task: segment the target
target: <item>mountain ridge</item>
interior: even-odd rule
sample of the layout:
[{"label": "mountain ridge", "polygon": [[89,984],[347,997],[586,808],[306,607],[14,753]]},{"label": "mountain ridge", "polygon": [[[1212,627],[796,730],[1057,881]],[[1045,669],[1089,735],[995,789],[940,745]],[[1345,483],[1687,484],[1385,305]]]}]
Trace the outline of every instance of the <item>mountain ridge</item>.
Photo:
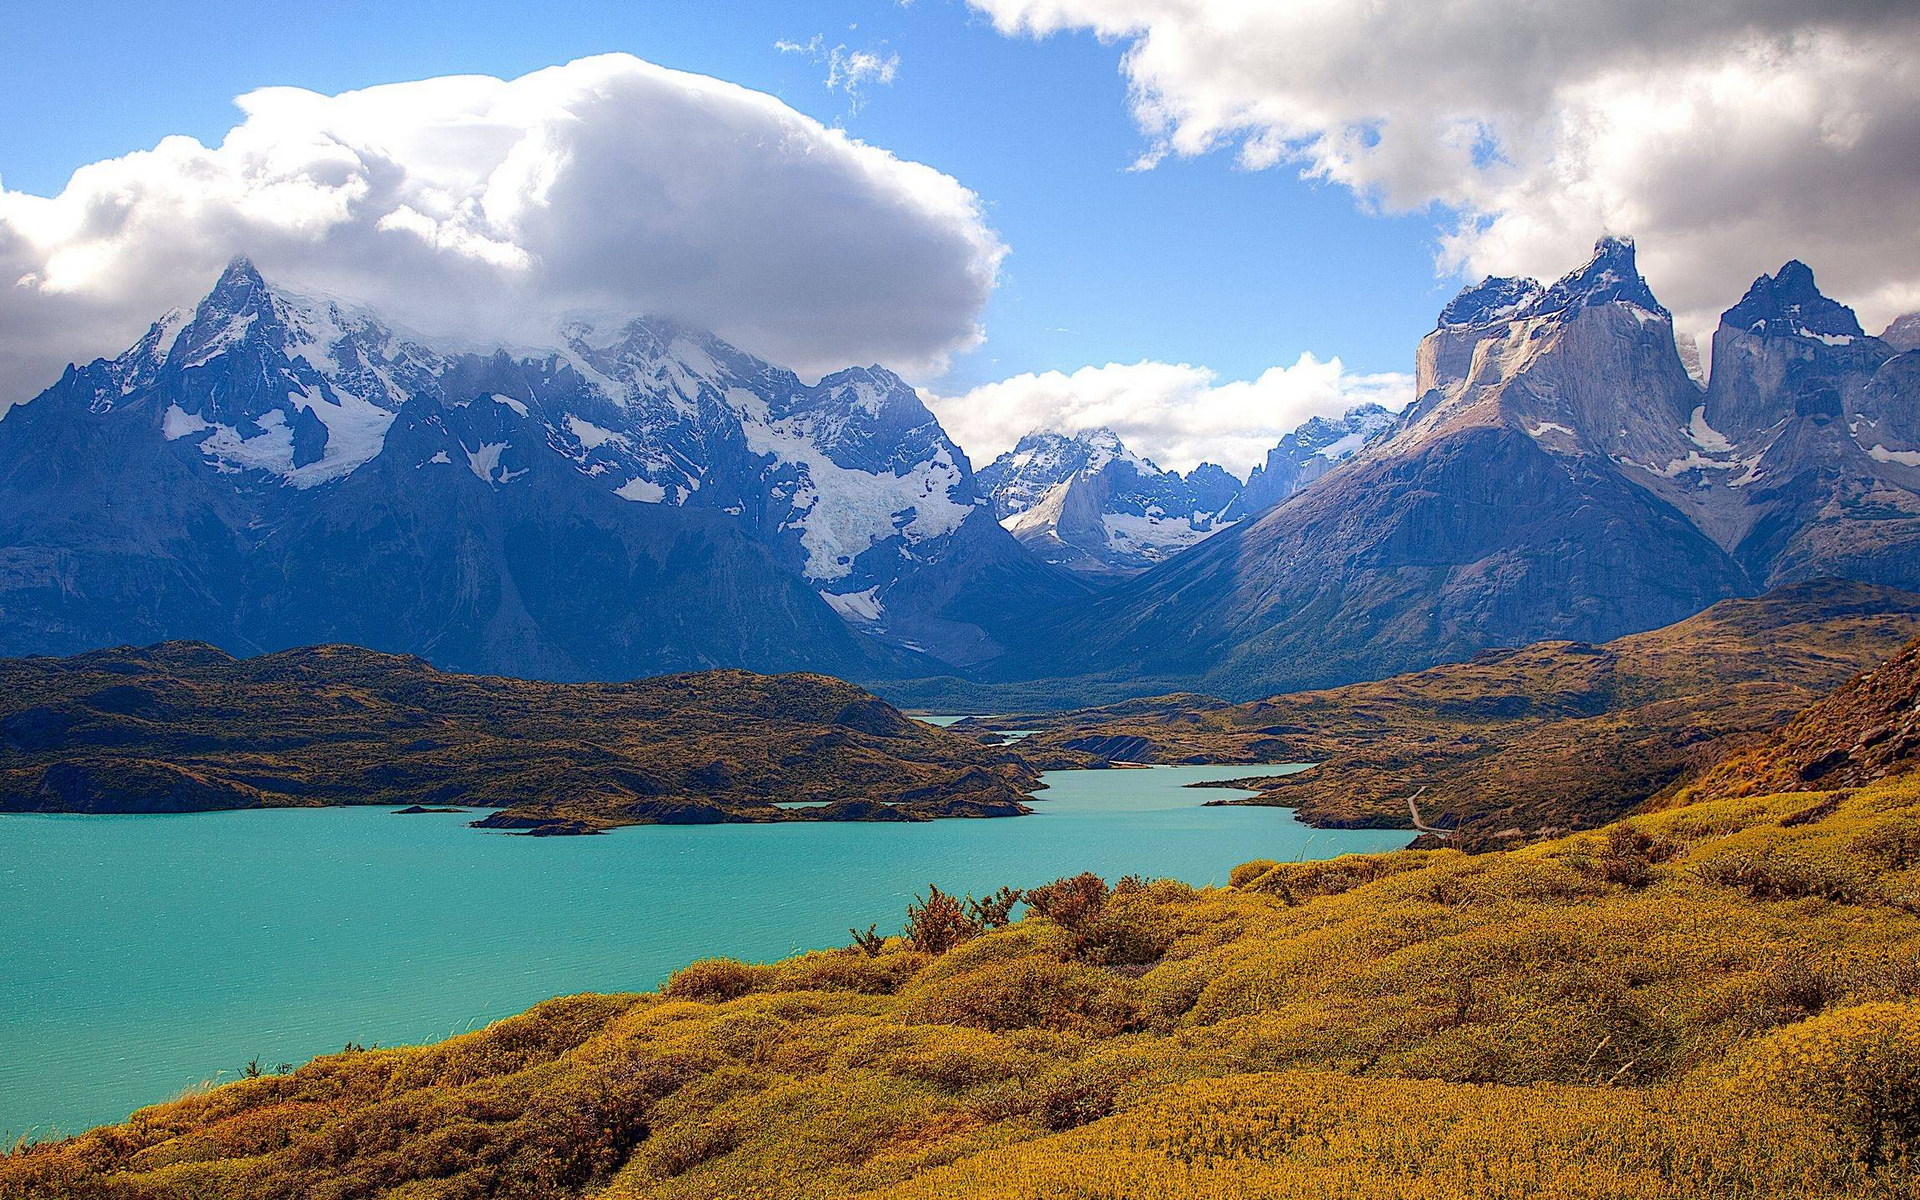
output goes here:
[{"label": "mountain ridge", "polygon": [[[833,372],[814,384],[674,322],[637,318],[606,333],[573,323],[546,350],[438,351],[393,332],[364,310],[271,287],[245,259],[235,259],[192,313],[170,313],[122,355],[70,368],[53,387],[0,419],[0,489],[6,489],[8,555],[0,558],[0,611],[10,618],[0,650],[42,652],[186,634],[245,650],[335,640],[370,622],[381,636],[350,635],[385,649],[424,649],[459,667],[578,678],[719,665],[824,669],[848,676],[887,676],[916,661],[964,664],[1002,652],[996,634],[1022,605],[1068,603],[1082,585],[1027,554],[983,509],[966,458],[903,380],[877,366]],[[354,616],[349,596],[357,585],[397,594],[364,564],[378,561],[440,583],[391,613]],[[331,583],[333,610],[318,611],[288,577]],[[622,627],[605,651],[588,652],[599,619]],[[549,523],[521,521],[513,509],[546,514]]]},{"label": "mountain ridge", "polygon": [[[1639,274],[1631,239],[1602,238],[1589,261],[1550,285],[1496,277],[1462,290],[1418,349],[1415,400],[1383,434],[1309,488],[1067,613],[1040,618],[1027,635],[1034,665],[1027,675],[1118,682],[1117,664],[1160,687],[1183,686],[1240,698],[1370,679],[1547,638],[1599,641],[1674,622],[1720,599],[1827,574],[1898,587],[1920,587],[1920,466],[1920,432],[1909,415],[1920,392],[1920,358],[1860,334],[1849,310],[1819,295],[1809,272],[1797,262],[1759,280],[1722,323],[1708,385],[1696,383],[1679,355],[1669,315]],[[1011,662],[987,665],[989,678],[1012,680]]]}]

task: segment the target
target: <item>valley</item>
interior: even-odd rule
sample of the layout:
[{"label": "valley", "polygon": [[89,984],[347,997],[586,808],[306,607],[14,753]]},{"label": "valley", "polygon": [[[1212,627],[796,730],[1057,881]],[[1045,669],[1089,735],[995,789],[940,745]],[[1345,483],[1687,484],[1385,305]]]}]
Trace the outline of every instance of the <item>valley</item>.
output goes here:
[{"label": "valley", "polygon": [[1188,0],[303,5],[99,0],[0,19],[0,1200],[1913,1200],[1920,1195],[1920,310],[1920,5]]}]

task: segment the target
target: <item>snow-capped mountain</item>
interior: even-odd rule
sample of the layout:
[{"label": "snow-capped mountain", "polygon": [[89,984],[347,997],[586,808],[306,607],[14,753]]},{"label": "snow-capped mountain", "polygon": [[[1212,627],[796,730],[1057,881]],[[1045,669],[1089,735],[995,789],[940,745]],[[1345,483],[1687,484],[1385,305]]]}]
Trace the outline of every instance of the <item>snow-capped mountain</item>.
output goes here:
[{"label": "snow-capped mountain", "polygon": [[[957,664],[997,654],[999,625],[1079,593],[1072,579],[1033,559],[994,520],[962,455],[908,385],[880,366],[841,371],[812,384],[706,334],[660,320],[565,327],[547,349],[455,353],[397,333],[360,307],[270,287],[246,260],[236,260],[192,313],[169,313],[125,354],[71,369],[51,390],[0,419],[0,507],[10,553],[0,564],[6,650],[38,650],[187,635],[243,647],[340,638],[419,652],[451,665],[538,675],[609,675],[684,665],[818,666],[858,675],[920,652]],[[127,507],[172,516],[145,530]]]},{"label": "snow-capped mountain", "polygon": [[1366,403],[1352,407],[1339,417],[1313,417],[1287,435],[1268,453],[1265,463],[1254,468],[1242,489],[1220,515],[1228,523],[1259,514],[1294,494],[1358,452],[1394,425],[1395,414],[1378,404]]},{"label": "snow-capped mountain", "polygon": [[1386,431],[1311,487],[1034,631],[1030,649],[1036,675],[1092,674],[1128,662],[1162,688],[1195,686],[1240,697],[1374,677],[1549,637],[1597,642],[1680,619],[1717,600],[1823,574],[1920,589],[1920,354],[1863,334],[1850,310],[1821,295],[1802,263],[1761,278],[1721,321],[1705,387],[1687,371],[1668,315],[1638,273],[1630,240],[1606,238],[1588,263],[1552,284],[1498,278],[1464,289],[1417,350],[1417,399]]},{"label": "snow-capped mountain", "polygon": [[1031,433],[979,472],[979,480],[1000,523],[1043,560],[1095,576],[1135,573],[1191,546],[1223,527],[1217,516],[1241,490],[1241,482],[1217,465],[1205,462],[1186,475],[1163,469],[1127,449],[1112,430],[1100,428],[1071,435],[1047,430]]}]

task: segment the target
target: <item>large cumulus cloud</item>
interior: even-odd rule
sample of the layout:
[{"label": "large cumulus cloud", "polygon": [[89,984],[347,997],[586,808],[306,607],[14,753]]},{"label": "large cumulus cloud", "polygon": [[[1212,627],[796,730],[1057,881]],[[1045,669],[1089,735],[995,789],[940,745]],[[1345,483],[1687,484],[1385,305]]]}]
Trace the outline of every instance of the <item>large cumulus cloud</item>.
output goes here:
[{"label": "large cumulus cloud", "polygon": [[1636,235],[1644,270],[1686,329],[1706,328],[1756,274],[1797,256],[1813,264],[1827,290],[1856,305],[1871,328],[1920,300],[1920,5],[1902,0],[1369,0],[968,0],[1008,34],[1084,29],[1124,42],[1134,112],[1150,140],[1143,162],[1232,146],[1248,168],[1293,164],[1309,176],[1352,187],[1366,203],[1397,211],[1440,204],[1459,218],[1443,245],[1443,264],[1466,272],[1553,276],[1578,262],[1599,231]]},{"label": "large cumulus cloud", "polygon": [[806,372],[877,360],[924,372],[979,340],[978,320],[1005,248],[984,221],[977,197],[949,176],[852,139],[760,92],[610,54],[503,80],[470,75],[387,85],[334,96],[268,87],[238,98],[245,119],[215,147],[172,136],[152,149],[82,167],[57,197],[0,191],[0,407],[30,397],[66,363],[122,348],[164,309],[196,299],[232,254],[249,253],[269,278],[358,297],[421,332],[534,339],[560,313],[584,310],[661,314],[689,321]]},{"label": "large cumulus cloud", "polygon": [[1375,402],[1397,411],[1412,399],[1412,378],[1400,373],[1358,374],[1348,371],[1337,357],[1326,361],[1304,353],[1290,366],[1270,368],[1253,380],[1222,380],[1208,367],[1148,361],[1023,374],[946,397],[928,395],[929,404],[977,466],[1010,449],[1023,434],[1040,427],[1073,434],[1101,427],[1113,429],[1130,449],[1167,468],[1184,471],[1209,460],[1243,477],[1282,436],[1313,416],[1336,416],[1357,403]]}]

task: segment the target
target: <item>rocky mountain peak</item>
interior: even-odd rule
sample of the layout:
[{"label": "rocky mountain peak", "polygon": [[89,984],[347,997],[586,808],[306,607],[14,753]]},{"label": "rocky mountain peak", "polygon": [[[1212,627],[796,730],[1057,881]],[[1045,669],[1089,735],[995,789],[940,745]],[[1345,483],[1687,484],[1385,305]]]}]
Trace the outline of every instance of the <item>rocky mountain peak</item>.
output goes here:
[{"label": "rocky mountain peak", "polygon": [[1530,278],[1490,276],[1478,283],[1463,288],[1441,311],[1438,324],[1442,328],[1477,328],[1508,320],[1529,309],[1540,299],[1545,290],[1538,282]]},{"label": "rocky mountain peak", "polygon": [[1920,348],[1920,312],[1913,312],[1897,317],[1878,335],[1879,339],[1897,352],[1904,352]]},{"label": "rocky mountain peak", "polygon": [[1764,336],[1794,336],[1838,345],[1866,336],[1852,310],[1820,293],[1811,268],[1795,259],[1783,265],[1776,274],[1759,276],[1739,303],[1722,314],[1722,325],[1732,330]]},{"label": "rocky mountain peak", "polygon": [[1616,302],[1624,302],[1665,317],[1671,316],[1655,297],[1637,267],[1635,245],[1632,238],[1608,235],[1596,242],[1592,256],[1586,264],[1557,280],[1520,315],[1543,315]]}]

